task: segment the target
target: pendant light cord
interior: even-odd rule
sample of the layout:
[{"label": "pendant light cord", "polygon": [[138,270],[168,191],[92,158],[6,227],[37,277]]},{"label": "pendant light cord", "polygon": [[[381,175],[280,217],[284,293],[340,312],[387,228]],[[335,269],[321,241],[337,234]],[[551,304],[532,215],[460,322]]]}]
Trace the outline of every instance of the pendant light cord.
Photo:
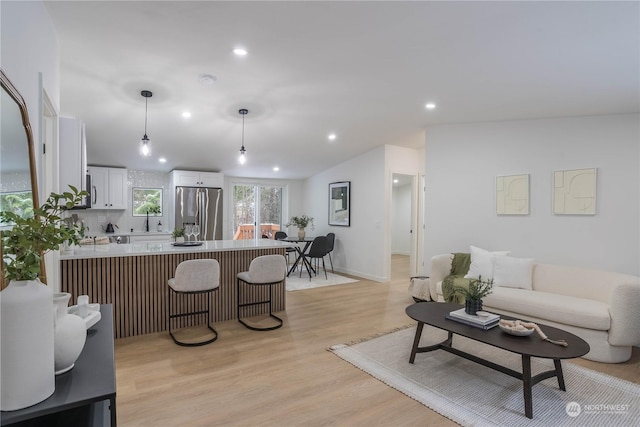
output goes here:
[{"label": "pendant light cord", "polygon": [[148,107],[148,97],[145,97],[145,130],[144,134],[146,137],[147,125]]}]

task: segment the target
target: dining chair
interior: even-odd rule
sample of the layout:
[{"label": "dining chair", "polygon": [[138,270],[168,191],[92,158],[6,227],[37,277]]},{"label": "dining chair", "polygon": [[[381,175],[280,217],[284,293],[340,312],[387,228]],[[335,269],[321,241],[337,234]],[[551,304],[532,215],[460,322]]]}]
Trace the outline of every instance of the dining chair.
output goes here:
[{"label": "dining chair", "polygon": [[333,267],[331,253],[334,249],[335,239],[335,233],[331,232],[326,235],[328,243],[327,254],[329,256],[331,267],[332,273],[335,273]]},{"label": "dining chair", "polygon": [[[212,292],[219,289],[220,281],[220,269],[219,262],[214,259],[185,260],[177,266],[174,277],[168,280],[169,297],[168,302],[168,328],[170,336],[176,344],[183,346],[201,346],[215,341],[218,336],[217,332],[211,325],[210,301]],[[213,337],[201,341],[187,342],[177,339],[172,328],[172,319],[198,316],[206,314],[207,328],[213,333]],[[173,307],[173,298],[181,295],[193,299],[189,303]],[[206,294],[204,309],[197,309],[203,305],[197,301],[199,294]],[[180,311],[180,307],[188,307],[187,311]]]},{"label": "dining chair", "polygon": [[[287,273],[287,267],[284,255],[264,255],[254,258],[251,262],[248,271],[240,272],[237,276],[237,299],[238,321],[246,327],[252,330],[261,331],[267,331],[280,328],[283,324],[283,320],[274,314],[272,306],[273,301],[273,286],[274,286],[284,281]],[[269,316],[277,321],[277,325],[263,328],[254,326],[248,324],[242,319],[241,312],[242,308],[264,304],[269,304]],[[241,283],[246,284],[245,289],[256,286],[269,286],[269,299],[257,301],[245,301],[247,296],[243,299],[241,293]]]},{"label": "dining chair", "polygon": [[[315,259],[318,263],[321,258],[323,266],[323,269],[325,273],[325,279],[327,279],[327,276],[324,259],[328,252],[328,240],[326,236],[318,236],[312,242],[308,253],[304,254],[304,257],[310,259]],[[317,276],[317,267],[315,270]],[[302,272],[301,270],[300,275],[301,278]],[[309,279],[311,281],[311,274]]]},{"label": "dining chair", "polygon": [[[288,236],[286,232],[282,231],[276,231],[275,234],[275,240],[282,240],[287,238]],[[292,247],[287,247],[286,250],[286,256],[287,264],[291,263],[290,262],[289,255],[290,253],[294,253],[297,251]]]}]

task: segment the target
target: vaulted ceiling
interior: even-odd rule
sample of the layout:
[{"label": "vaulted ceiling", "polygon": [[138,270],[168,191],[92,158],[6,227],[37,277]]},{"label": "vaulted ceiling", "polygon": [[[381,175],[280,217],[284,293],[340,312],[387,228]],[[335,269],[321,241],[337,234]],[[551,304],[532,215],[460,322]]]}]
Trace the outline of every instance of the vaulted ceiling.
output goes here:
[{"label": "vaulted ceiling", "polygon": [[[89,163],[143,170],[170,170],[178,168],[220,171],[235,176],[270,178],[304,178],[383,144],[423,147],[426,127],[436,124],[627,113],[640,111],[640,21],[639,2],[330,2],[46,1],[59,38],[61,58],[61,114],[76,116],[86,122]],[[153,143],[151,157],[140,157],[137,145],[144,132],[145,99],[139,93],[150,89],[147,132]],[[239,165],[237,161],[242,135],[241,108],[246,108],[244,143],[247,150],[247,164]],[[241,58],[231,51],[240,46],[249,52]],[[213,83],[202,82],[201,75],[214,76]],[[425,109],[427,101],[437,104],[434,110]],[[180,115],[185,111],[192,112],[189,120]]]}]

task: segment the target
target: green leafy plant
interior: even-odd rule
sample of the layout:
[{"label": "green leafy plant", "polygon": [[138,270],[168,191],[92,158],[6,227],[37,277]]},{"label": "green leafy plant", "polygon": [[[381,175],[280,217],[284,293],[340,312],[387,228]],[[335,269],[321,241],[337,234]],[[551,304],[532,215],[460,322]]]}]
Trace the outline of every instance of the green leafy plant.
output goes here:
[{"label": "green leafy plant", "polygon": [[492,293],[492,289],[494,281],[495,280],[491,279],[484,281],[482,280],[482,276],[479,276],[478,279],[472,279],[470,282],[468,287],[456,286],[452,289],[454,294],[463,296],[466,300],[480,300],[486,296]]},{"label": "green leafy plant", "polygon": [[182,237],[186,236],[185,235],[185,231],[184,228],[177,228],[173,230],[172,235],[173,238]]},{"label": "green leafy plant", "polygon": [[297,227],[298,228],[305,228],[309,226],[310,225],[312,230],[314,227],[314,222],[313,224],[314,219],[305,214],[304,214],[300,216],[292,216],[289,221],[290,222],[286,224],[286,228],[292,225]]},{"label": "green leafy plant", "polygon": [[14,212],[8,211],[0,212],[0,218],[2,222],[16,224],[10,229],[5,229],[1,233],[4,273],[6,278],[10,280],[34,280],[39,276],[41,258],[45,252],[58,249],[64,243],[77,244],[83,235],[81,227],[75,225],[68,225],[61,216],[64,210],[69,209],[82,202],[82,197],[89,195],[86,191],[78,191],[76,187],[70,186],[71,191],[60,194],[52,193],[41,207],[34,209],[34,216],[24,218]]}]

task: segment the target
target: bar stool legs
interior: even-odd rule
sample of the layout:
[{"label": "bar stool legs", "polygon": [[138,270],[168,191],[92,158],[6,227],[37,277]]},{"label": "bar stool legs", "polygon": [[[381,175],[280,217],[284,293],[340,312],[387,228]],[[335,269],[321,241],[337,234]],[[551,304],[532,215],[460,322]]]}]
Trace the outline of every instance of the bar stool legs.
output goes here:
[{"label": "bar stool legs", "polygon": [[[210,302],[212,290],[192,292],[179,292],[169,288],[169,305],[168,328],[170,336],[177,345],[188,347],[202,346],[216,341],[218,334],[216,330],[211,325]],[[190,316],[201,315],[206,313],[207,321],[206,327],[213,333],[213,337],[203,341],[193,342],[187,342],[178,340],[174,334],[172,328],[172,319],[180,318]],[[173,294],[192,295],[202,294],[207,293],[206,304],[206,309],[197,311],[172,314],[173,308]]]},{"label": "bar stool legs", "polygon": [[[273,286],[281,282],[256,284],[245,282],[244,280],[237,278],[237,297],[238,319],[240,323],[249,329],[257,331],[268,331],[280,328],[283,324],[283,320],[274,314],[272,310],[273,290]],[[269,316],[277,321],[277,325],[262,328],[249,325],[242,319],[241,312],[242,308],[262,304],[269,304]],[[245,283],[248,286],[263,286],[261,285],[269,286],[269,299],[261,301],[242,303],[241,292],[241,282]]]}]

